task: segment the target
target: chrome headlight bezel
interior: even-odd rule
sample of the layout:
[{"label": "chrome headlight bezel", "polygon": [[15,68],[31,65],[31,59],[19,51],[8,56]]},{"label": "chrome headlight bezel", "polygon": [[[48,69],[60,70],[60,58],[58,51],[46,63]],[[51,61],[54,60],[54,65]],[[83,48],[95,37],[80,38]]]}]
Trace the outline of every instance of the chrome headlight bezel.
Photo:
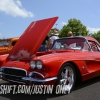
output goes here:
[{"label": "chrome headlight bezel", "polygon": [[36,64],[34,60],[31,60],[30,62],[30,66],[33,70],[36,66]]},{"label": "chrome headlight bezel", "polygon": [[43,65],[42,61],[38,60],[37,62],[36,60],[36,68],[40,70],[41,68],[42,70]]}]

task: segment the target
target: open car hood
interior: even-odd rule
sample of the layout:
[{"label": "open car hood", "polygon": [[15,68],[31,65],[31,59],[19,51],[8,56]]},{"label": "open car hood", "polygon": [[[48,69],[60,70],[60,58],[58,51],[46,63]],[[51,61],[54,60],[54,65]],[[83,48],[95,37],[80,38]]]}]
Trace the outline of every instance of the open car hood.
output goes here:
[{"label": "open car hood", "polygon": [[52,27],[58,18],[59,17],[52,17],[54,18],[50,18],[36,21],[31,23],[21,36],[14,47],[13,48],[8,57],[8,59],[17,60],[24,60],[28,59],[26,60],[30,59],[34,57],[39,48],[46,36],[49,32]]}]

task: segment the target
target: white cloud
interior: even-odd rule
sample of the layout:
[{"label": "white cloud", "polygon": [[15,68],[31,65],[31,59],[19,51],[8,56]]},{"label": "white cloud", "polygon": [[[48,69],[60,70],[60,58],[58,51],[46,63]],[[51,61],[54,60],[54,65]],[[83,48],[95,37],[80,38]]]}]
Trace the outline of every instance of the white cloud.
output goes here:
[{"label": "white cloud", "polygon": [[61,23],[63,26],[67,24],[66,22],[63,22]]},{"label": "white cloud", "polygon": [[89,33],[98,33],[96,32],[100,31],[100,28],[93,28],[87,27],[87,28],[89,31]]},{"label": "white cloud", "polygon": [[20,0],[16,0],[15,2],[18,6],[22,6],[21,1]]},{"label": "white cloud", "polygon": [[0,0],[0,10],[1,12],[5,12],[7,14],[11,15],[15,17],[19,16],[24,17],[33,17],[34,16],[32,12],[28,11],[24,8],[23,9],[22,4],[20,0]]}]

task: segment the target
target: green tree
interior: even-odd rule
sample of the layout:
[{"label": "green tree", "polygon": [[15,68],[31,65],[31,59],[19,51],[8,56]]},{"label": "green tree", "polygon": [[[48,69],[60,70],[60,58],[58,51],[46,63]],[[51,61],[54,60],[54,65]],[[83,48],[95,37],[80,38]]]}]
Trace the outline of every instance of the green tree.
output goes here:
[{"label": "green tree", "polygon": [[60,37],[67,37],[67,33],[70,31],[72,31],[74,35],[79,36],[79,35],[86,36],[88,35],[88,31],[86,27],[86,26],[83,25],[80,20],[78,20],[74,18],[69,20],[68,19],[68,24],[64,25],[61,30],[59,36]]},{"label": "green tree", "polygon": [[59,34],[60,32],[60,30],[59,29],[55,27],[55,28],[52,28],[48,34],[48,36],[52,36],[52,34],[54,30],[55,29],[59,30],[58,31]]},{"label": "green tree", "polygon": [[91,35],[94,39],[95,38],[100,44],[100,31],[98,31],[98,32]]}]

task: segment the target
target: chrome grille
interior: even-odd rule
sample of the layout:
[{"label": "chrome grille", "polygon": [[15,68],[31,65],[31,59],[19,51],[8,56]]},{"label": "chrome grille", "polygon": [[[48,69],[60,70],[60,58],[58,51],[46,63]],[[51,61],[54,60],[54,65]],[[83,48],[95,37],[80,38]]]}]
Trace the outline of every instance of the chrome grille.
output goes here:
[{"label": "chrome grille", "polygon": [[19,76],[21,76],[25,77],[26,76],[26,72],[23,70],[16,69],[4,68],[3,72],[7,74]]},{"label": "chrome grille", "polygon": [[21,83],[25,83],[27,81],[22,80],[22,77],[26,77],[26,73],[27,74],[25,70],[13,68],[3,68],[3,72],[2,70],[3,74],[2,77],[3,75],[3,79],[15,82]]}]

